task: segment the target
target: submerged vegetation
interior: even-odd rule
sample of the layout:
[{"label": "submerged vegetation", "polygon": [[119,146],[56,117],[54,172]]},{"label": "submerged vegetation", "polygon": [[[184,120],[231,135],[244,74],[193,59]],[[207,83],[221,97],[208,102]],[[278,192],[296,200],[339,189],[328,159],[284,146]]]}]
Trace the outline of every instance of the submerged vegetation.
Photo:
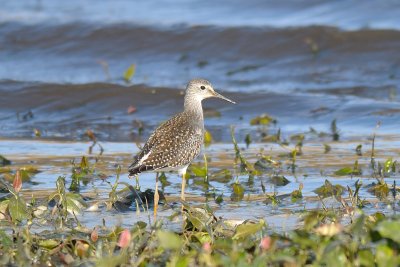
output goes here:
[{"label": "submerged vegetation", "polygon": [[[114,266],[144,266],[149,264],[157,266],[266,266],[398,266],[400,262],[400,219],[396,213],[399,205],[398,187],[395,179],[398,175],[398,164],[393,155],[384,160],[379,157],[384,151],[377,152],[373,135],[370,151],[364,144],[349,150],[352,156],[342,157],[337,163],[332,160],[337,152],[340,132],[334,119],[331,124],[331,133],[322,133],[314,129],[285,138],[279,129],[274,133],[270,124],[277,122],[266,113],[249,122],[257,129],[257,136],[252,132],[245,135],[244,144],[238,143],[233,127],[231,133],[233,148],[227,155],[213,152],[213,137],[208,131],[205,138],[206,151],[203,157],[189,167],[187,177],[189,189],[202,193],[188,197],[188,202],[180,202],[177,196],[170,174],[160,173],[160,207],[168,213],[154,219],[152,211],[154,190],[141,187],[138,179],[136,186],[121,179],[121,166],[116,164],[111,172],[105,168],[107,150],[97,140],[92,131],[86,131],[91,143],[87,154],[69,161],[70,174],[56,178],[54,189],[37,192],[28,189],[26,185],[34,185],[35,175],[40,175],[40,165],[22,165],[5,155],[0,157],[0,264],[23,266],[29,265]],[[232,205],[271,211],[296,218],[294,225],[284,229],[274,226],[267,213],[249,213],[247,218],[231,219],[218,212]],[[116,214],[127,213],[133,218],[128,224],[108,222],[105,215],[90,223],[85,219],[86,214],[101,212],[111,218]],[[323,177],[325,181],[311,189],[307,183],[312,175]],[[269,150],[262,149],[253,140],[261,140],[268,144]],[[328,158],[322,166],[316,166],[315,162],[319,156]],[[102,181],[106,186],[101,189],[96,188],[96,181]],[[393,178],[393,183],[388,183],[388,178]],[[281,217],[279,223],[284,223],[285,219]],[[275,136],[267,140],[265,136]]]}]

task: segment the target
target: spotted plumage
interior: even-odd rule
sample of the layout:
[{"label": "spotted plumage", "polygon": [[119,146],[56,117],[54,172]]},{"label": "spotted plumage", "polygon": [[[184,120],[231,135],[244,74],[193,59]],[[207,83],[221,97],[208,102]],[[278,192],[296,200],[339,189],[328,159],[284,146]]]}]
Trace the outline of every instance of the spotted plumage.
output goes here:
[{"label": "spotted plumage", "polygon": [[197,157],[201,150],[202,144],[203,144],[204,128],[202,123],[192,121],[191,112],[182,112],[160,125],[150,137],[139,154],[136,155],[134,161],[129,168],[129,174],[132,176],[145,171],[154,171],[166,169],[174,170],[189,165],[192,160]]},{"label": "spotted plumage", "polygon": [[[134,176],[142,172],[149,171],[178,171],[184,175],[187,167],[200,153],[204,137],[204,122],[202,104],[202,100],[212,97],[220,98],[233,103],[234,102],[215,92],[210,82],[203,79],[194,79],[189,82],[186,89],[184,103],[184,110],[159,126],[149,138],[141,150],[135,157],[133,162],[129,168],[129,176]],[[182,186],[182,195],[184,190],[184,180]]]}]

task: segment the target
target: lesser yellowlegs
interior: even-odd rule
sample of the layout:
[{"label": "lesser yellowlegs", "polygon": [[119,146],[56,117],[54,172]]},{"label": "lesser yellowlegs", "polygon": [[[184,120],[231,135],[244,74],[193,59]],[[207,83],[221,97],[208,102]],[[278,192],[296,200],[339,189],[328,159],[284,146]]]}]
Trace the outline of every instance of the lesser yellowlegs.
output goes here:
[{"label": "lesser yellowlegs", "polygon": [[158,197],[158,172],[173,171],[178,171],[182,177],[181,200],[185,199],[184,193],[186,181],[185,176],[187,168],[192,161],[199,155],[203,144],[204,136],[204,122],[202,104],[203,99],[214,97],[223,99],[231,103],[235,102],[217,93],[209,81],[202,79],[193,79],[187,84],[184,101],[184,108],[183,112],[177,114],[170,119],[160,125],[151,135],[141,150],[135,157],[133,162],[129,168],[129,176],[132,177],[142,172],[153,171],[157,172],[156,181],[156,189],[154,203],[154,210],[155,216],[157,211]]}]

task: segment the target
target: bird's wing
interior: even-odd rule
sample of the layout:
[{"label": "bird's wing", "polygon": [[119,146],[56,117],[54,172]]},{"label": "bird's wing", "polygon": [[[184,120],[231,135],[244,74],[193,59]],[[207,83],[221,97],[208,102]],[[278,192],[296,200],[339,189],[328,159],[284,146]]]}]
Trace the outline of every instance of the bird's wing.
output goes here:
[{"label": "bird's wing", "polygon": [[171,167],[178,167],[186,165],[190,163],[192,159],[196,157],[199,153],[203,142],[203,133],[200,127],[196,127],[189,123],[182,116],[182,114],[179,114],[159,126],[152,135],[151,135],[141,151],[135,156],[134,161],[129,168],[129,172],[131,176],[144,171],[148,171]]}]

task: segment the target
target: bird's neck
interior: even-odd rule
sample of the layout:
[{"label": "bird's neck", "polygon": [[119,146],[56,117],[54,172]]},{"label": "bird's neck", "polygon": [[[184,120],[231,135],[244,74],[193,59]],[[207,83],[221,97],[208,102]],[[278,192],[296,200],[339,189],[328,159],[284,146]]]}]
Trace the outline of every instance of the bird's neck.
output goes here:
[{"label": "bird's neck", "polygon": [[196,117],[196,119],[204,125],[203,120],[204,122],[203,114],[202,103],[202,99],[194,95],[185,95],[184,104],[184,112],[186,113],[190,113],[191,115]]}]

